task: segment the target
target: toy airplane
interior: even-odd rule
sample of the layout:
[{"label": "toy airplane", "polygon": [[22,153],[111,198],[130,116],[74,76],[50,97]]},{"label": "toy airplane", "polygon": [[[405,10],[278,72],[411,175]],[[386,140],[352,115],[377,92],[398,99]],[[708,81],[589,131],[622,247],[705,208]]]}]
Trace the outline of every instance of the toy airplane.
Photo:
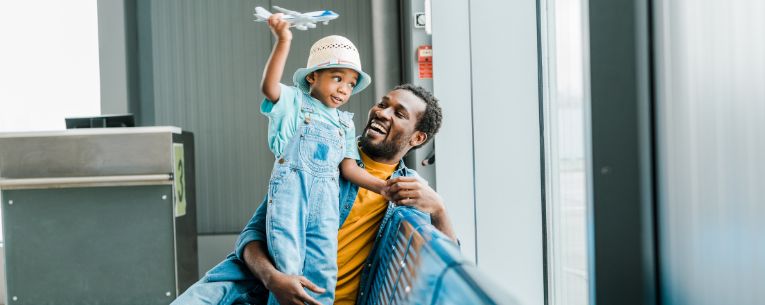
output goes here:
[{"label": "toy airplane", "polygon": [[[338,14],[329,10],[302,13],[285,9],[277,6],[272,6],[275,10],[285,14],[281,19],[291,23],[291,27],[301,30],[305,30],[316,27],[316,23],[321,22],[326,25],[332,20],[338,18]],[[254,16],[257,17],[255,21],[264,22],[273,14],[261,7],[256,7]]]}]

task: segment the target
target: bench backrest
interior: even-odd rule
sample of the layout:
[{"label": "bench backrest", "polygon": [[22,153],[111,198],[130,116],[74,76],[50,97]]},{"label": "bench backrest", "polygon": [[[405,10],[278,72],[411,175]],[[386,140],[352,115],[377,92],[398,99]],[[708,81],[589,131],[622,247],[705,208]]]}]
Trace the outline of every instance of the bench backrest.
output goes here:
[{"label": "bench backrest", "polygon": [[369,275],[373,282],[368,291],[364,291],[357,303],[365,305],[392,304],[516,304],[511,297],[499,289],[492,283],[481,277],[473,265],[462,256],[457,245],[431,225],[427,215],[414,209],[406,207],[397,207],[391,219],[381,231],[381,235],[374,247],[372,264],[368,268]]}]

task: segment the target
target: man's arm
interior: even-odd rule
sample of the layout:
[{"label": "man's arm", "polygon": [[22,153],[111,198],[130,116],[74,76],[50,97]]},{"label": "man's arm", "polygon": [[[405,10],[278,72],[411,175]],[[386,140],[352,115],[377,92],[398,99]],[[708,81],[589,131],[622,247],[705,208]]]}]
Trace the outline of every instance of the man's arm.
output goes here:
[{"label": "man's arm", "polygon": [[321,304],[309,296],[302,287],[305,287],[315,292],[320,293],[324,291],[312,283],[302,276],[292,276],[286,275],[277,270],[272,262],[268,253],[266,241],[266,227],[265,223],[267,210],[267,198],[265,198],[238,238],[235,251],[237,257],[244,262],[251,273],[257,278],[262,281],[264,285],[269,291],[273,292],[280,304]]},{"label": "man's arm", "polygon": [[307,303],[313,305],[320,305],[322,304],[306,293],[303,287],[307,288],[316,293],[322,293],[326,290],[315,285],[303,276],[291,275],[287,275],[277,270],[270,259],[268,253],[265,242],[260,241],[252,241],[245,246],[244,253],[244,260],[248,268],[256,277],[262,281],[267,289],[274,294],[279,303],[284,305],[291,304],[301,305]]},{"label": "man's arm", "polygon": [[419,177],[403,177],[393,178],[387,181],[388,188],[382,191],[392,198],[392,202],[402,205],[411,206],[431,215],[431,224],[455,242],[458,242],[442,199],[430,186]]}]

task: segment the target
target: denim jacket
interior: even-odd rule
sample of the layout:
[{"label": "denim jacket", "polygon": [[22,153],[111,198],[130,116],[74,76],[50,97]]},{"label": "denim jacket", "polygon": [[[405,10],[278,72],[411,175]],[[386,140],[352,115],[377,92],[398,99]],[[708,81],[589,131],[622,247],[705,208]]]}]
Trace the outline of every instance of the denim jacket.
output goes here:
[{"label": "denim jacket", "polygon": [[[265,202],[266,198],[256,211],[240,235],[236,243],[235,251],[228,256],[225,260],[207,272],[204,279],[206,282],[231,281],[257,280],[249,270],[244,262],[244,258],[243,254],[245,246],[252,241],[266,241],[266,228],[265,224],[266,212],[266,206]],[[358,186],[345,179],[341,176],[339,182],[340,225],[341,227],[351,210],[357,196],[358,190]],[[359,287],[360,292],[366,291],[371,282],[368,278],[367,269],[372,263],[373,257],[366,258],[364,269],[361,275],[361,281]],[[415,171],[406,167],[403,161],[400,161],[398,167],[390,177],[393,178],[403,176],[419,176]],[[388,208],[379,228],[375,241],[379,239],[383,232],[382,230],[391,218],[395,206],[392,202],[388,202]],[[361,161],[357,161],[360,167],[365,167]],[[429,216],[427,221],[430,222]]]}]

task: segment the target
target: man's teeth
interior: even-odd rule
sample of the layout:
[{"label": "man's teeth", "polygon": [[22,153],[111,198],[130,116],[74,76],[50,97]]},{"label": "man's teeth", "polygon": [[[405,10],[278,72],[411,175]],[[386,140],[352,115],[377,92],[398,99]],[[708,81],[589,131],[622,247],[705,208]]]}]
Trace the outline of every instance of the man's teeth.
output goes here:
[{"label": "man's teeth", "polygon": [[378,123],[374,122],[373,121],[370,125],[372,128],[379,132],[384,133],[385,129],[383,126]]}]

